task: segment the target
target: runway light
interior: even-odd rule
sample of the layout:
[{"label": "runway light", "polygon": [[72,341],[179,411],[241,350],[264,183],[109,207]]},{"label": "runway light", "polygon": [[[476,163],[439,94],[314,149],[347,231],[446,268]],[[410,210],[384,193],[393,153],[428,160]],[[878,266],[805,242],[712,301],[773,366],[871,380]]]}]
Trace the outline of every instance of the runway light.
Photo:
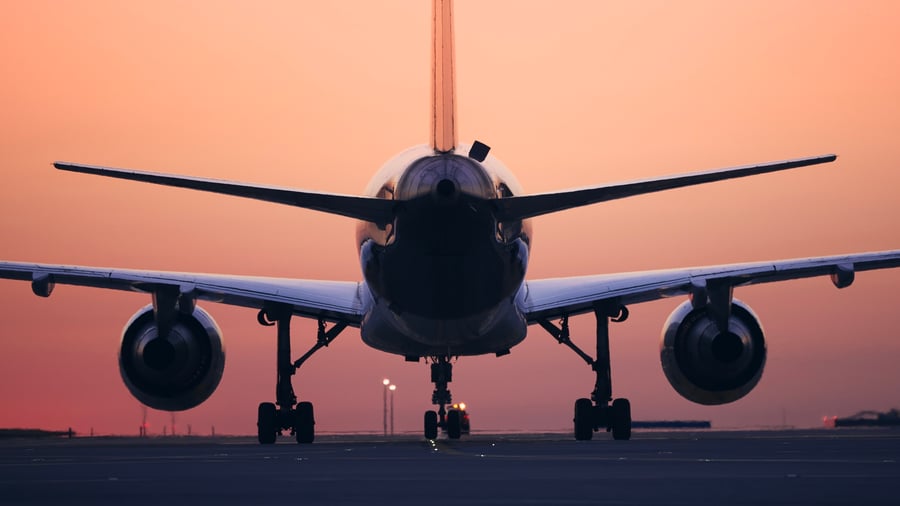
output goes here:
[{"label": "runway light", "polygon": [[[388,432],[388,426],[387,422],[388,418],[388,386],[391,383],[389,379],[384,378],[382,382],[384,387],[383,390],[383,423],[384,435],[387,436]],[[394,394],[391,394],[392,399]]]}]

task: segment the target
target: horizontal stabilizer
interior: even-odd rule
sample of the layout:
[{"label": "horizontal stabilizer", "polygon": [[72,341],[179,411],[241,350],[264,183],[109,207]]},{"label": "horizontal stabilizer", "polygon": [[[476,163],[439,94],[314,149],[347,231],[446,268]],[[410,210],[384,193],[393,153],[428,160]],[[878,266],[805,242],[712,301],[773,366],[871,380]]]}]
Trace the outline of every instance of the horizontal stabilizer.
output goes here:
[{"label": "horizontal stabilizer", "polygon": [[230,195],[283,204],[345,216],[382,225],[390,223],[393,218],[394,201],[368,197],[310,192],[270,186],[256,185],[211,179],[181,176],[106,167],[57,162],[53,164],[57,169],[170,186]]},{"label": "horizontal stabilizer", "polygon": [[647,180],[543,194],[529,195],[495,199],[496,215],[499,221],[514,221],[596,203],[671,189],[773,172],[834,161],[838,156],[828,155],[729,168]]}]

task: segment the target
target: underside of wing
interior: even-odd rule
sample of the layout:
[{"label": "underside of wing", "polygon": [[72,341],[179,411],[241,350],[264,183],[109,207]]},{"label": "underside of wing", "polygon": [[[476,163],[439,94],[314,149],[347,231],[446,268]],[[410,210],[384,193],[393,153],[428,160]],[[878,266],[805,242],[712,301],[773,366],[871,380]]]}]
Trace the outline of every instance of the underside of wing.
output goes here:
[{"label": "underside of wing", "polygon": [[57,284],[93,287],[155,294],[163,291],[192,300],[201,300],[259,309],[273,305],[289,306],[295,315],[358,325],[364,313],[363,285],[357,282],[311,280],[151,271],[8,262],[0,262],[0,278],[30,281],[35,295],[49,296]]},{"label": "underside of wing", "polygon": [[729,290],[734,287],[819,276],[828,276],[839,289],[850,285],[854,280],[855,272],[879,269],[900,267],[900,250],[889,251],[823,257],[736,264],[704,267],[535,280],[527,282],[523,310],[529,322],[536,322],[545,319],[579,314],[591,311],[598,302],[610,301],[625,305],[650,301],[672,296],[708,293],[711,286]]}]

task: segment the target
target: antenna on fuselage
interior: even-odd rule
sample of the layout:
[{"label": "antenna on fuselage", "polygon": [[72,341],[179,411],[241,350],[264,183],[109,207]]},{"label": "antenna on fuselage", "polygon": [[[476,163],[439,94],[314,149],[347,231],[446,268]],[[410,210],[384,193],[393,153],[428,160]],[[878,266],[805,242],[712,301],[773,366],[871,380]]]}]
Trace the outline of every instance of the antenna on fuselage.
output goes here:
[{"label": "antenna on fuselage", "polygon": [[451,152],[457,145],[455,89],[454,46],[452,11],[452,0],[433,0],[433,15],[432,38],[433,45],[432,62],[432,136],[431,145],[437,152]]}]

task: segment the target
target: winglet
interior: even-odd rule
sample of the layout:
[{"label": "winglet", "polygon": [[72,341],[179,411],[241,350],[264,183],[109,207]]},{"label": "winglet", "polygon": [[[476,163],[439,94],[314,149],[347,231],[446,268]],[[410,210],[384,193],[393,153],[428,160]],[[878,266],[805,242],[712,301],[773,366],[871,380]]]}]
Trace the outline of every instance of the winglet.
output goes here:
[{"label": "winglet", "polygon": [[432,35],[433,49],[432,58],[432,147],[439,152],[450,152],[456,147],[457,141],[456,121],[454,52],[452,0],[433,0],[433,25]]}]

